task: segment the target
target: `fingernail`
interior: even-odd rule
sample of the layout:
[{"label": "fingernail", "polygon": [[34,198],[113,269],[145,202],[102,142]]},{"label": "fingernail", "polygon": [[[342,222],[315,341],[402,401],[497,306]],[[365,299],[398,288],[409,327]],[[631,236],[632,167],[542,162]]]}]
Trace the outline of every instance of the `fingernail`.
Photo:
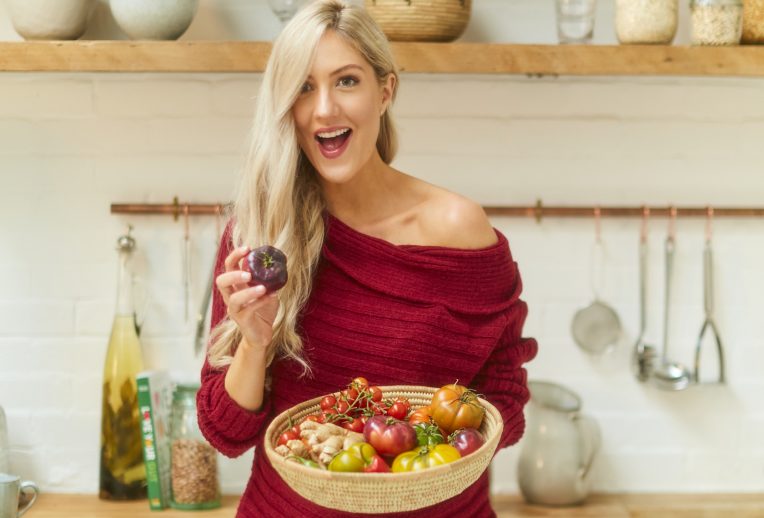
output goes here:
[{"label": "fingernail", "polygon": [[260,285],[259,285],[255,287],[255,293],[260,294],[264,293],[266,290],[264,286]]},{"label": "fingernail", "polygon": [[245,281],[249,281],[251,278],[251,274],[248,272],[242,272],[241,275],[241,279]]},{"label": "fingernail", "polygon": [[242,252],[242,253],[247,251],[248,250],[248,246],[244,245],[239,248],[239,251]]}]

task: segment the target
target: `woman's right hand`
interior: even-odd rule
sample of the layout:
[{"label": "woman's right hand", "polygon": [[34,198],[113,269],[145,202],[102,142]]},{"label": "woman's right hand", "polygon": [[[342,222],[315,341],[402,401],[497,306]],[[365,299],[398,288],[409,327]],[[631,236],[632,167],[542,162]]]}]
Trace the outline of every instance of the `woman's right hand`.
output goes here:
[{"label": "woman's right hand", "polygon": [[250,251],[249,247],[243,246],[233,250],[225,259],[225,272],[217,276],[216,284],[227,308],[227,314],[238,326],[245,340],[242,346],[251,348],[256,351],[265,352],[272,342],[273,332],[273,325],[279,306],[279,300],[276,292],[265,296],[265,286],[259,285],[252,287],[248,285],[251,274],[242,270],[240,265],[242,261]]}]

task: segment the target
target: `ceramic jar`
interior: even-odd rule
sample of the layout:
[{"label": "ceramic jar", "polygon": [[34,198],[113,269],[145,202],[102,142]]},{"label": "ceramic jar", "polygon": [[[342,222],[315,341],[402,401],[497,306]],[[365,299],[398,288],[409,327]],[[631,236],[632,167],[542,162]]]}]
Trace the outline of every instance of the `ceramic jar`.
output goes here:
[{"label": "ceramic jar", "polygon": [[131,39],[162,40],[176,40],[188,29],[198,9],[198,0],[110,0],[112,14],[117,24]]},{"label": "ceramic jar", "polygon": [[599,428],[594,420],[580,414],[581,400],[575,393],[559,385],[546,382],[533,381],[528,383],[531,394],[526,432],[518,462],[518,482],[523,497],[532,504],[560,506],[581,504],[586,498],[590,489],[591,467],[600,445],[600,435]]},{"label": "ceramic jar", "polygon": [[12,23],[16,31],[27,40],[75,40],[79,38],[85,33],[89,19],[97,0],[5,0]]}]

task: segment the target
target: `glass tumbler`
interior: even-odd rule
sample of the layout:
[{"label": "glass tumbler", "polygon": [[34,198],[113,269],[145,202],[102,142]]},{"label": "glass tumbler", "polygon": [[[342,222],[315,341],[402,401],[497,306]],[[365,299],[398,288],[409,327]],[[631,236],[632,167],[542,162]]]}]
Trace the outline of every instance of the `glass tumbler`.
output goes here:
[{"label": "glass tumbler", "polygon": [[592,40],[595,16],[596,0],[556,0],[557,27],[558,39],[560,43],[567,44],[577,44],[588,43]]}]

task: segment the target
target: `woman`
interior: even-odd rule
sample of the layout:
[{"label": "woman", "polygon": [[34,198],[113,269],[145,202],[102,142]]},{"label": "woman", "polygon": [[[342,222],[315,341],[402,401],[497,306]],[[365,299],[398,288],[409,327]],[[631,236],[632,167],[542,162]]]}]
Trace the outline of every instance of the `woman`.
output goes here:
[{"label": "woman", "polygon": [[[397,142],[389,110],[398,86],[398,77],[386,38],[363,9],[332,0],[320,0],[307,6],[288,24],[274,44],[257,102],[250,155],[218,258],[213,317],[214,332],[198,395],[199,426],[211,443],[225,455],[236,456],[262,443],[265,428],[275,415],[299,402],[338,390],[358,375],[377,385],[406,384],[440,386],[457,380],[485,395],[502,413],[506,424],[500,448],[517,442],[524,428],[522,409],[528,398],[525,372],[521,365],[535,356],[536,342],[519,336],[528,309],[519,299],[521,283],[505,237],[493,229],[479,204],[391,168]],[[238,510],[239,517],[336,517],[349,515],[317,506],[297,495],[281,480],[264,455],[256,450],[252,473]],[[264,243],[278,247],[288,256],[289,281],[278,293],[265,295],[263,286],[249,287],[239,264],[249,250]],[[399,516],[491,516],[487,472],[461,496],[433,507]]]}]

